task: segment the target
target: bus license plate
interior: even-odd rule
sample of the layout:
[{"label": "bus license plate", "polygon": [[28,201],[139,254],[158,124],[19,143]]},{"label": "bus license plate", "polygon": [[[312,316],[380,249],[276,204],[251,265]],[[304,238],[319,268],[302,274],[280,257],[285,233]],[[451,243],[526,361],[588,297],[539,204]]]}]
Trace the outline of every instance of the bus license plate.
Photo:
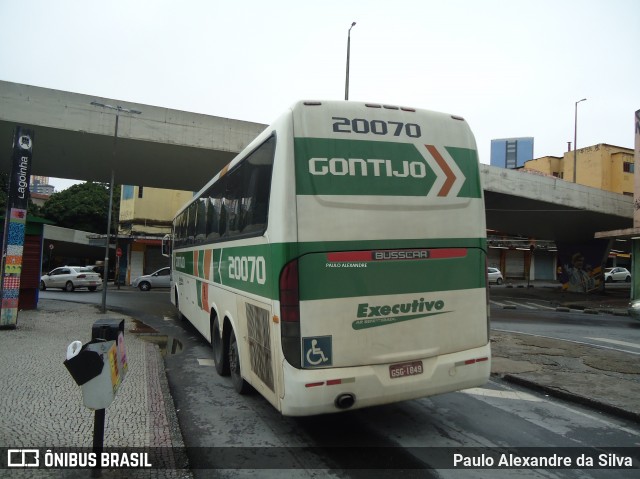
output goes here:
[{"label": "bus license plate", "polygon": [[402,363],[391,365],[389,367],[390,376],[392,379],[395,378],[404,377],[423,373],[423,366],[422,361],[414,361],[412,362]]}]

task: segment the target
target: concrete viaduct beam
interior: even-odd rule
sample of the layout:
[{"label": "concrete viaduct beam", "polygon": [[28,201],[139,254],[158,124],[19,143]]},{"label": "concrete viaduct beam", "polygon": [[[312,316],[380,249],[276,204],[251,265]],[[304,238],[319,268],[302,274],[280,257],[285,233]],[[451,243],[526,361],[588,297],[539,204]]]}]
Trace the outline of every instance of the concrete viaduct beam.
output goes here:
[{"label": "concrete viaduct beam", "polygon": [[[113,167],[116,183],[192,191],[198,190],[264,129],[266,125],[50,89],[0,81],[0,171],[8,173],[11,154],[11,138],[16,124],[33,128],[35,132],[32,174],[81,180],[109,182]],[[575,184],[558,179],[511,170],[481,165],[481,179],[485,193],[487,227],[505,233],[567,242],[590,241],[596,232],[626,229],[632,226],[633,198]],[[113,156],[115,111],[93,106],[92,101],[141,111],[140,116],[120,112],[118,133],[117,156]]]},{"label": "concrete viaduct beam", "polygon": [[[216,173],[264,129],[266,125],[87,95],[0,81],[0,171],[9,172],[12,133],[16,123],[35,129],[35,136],[32,174],[81,180],[109,182],[114,168],[117,183],[197,191]],[[142,111],[139,115],[119,113],[117,154],[114,160],[113,151],[116,111],[90,105],[92,101]]]},{"label": "concrete viaduct beam", "polygon": [[633,201],[632,197],[572,183],[560,179],[519,171],[481,165],[481,179],[485,195],[487,222],[488,228],[507,233],[566,242],[587,241],[594,238],[596,232],[631,227],[633,214]]}]

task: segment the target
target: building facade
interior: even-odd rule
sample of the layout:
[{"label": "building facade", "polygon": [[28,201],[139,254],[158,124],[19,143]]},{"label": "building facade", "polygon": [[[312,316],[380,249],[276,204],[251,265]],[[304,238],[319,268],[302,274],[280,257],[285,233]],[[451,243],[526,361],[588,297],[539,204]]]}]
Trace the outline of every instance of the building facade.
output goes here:
[{"label": "building facade", "polygon": [[162,238],[171,231],[172,220],[176,212],[193,197],[193,192],[176,190],[171,190],[138,186],[122,185],[117,243],[122,253],[118,262],[118,277],[121,284],[130,284],[133,279],[144,274],[148,274],[169,265],[169,258],[162,256],[161,251]]},{"label": "building facade", "polygon": [[32,175],[30,179],[30,192],[42,195],[49,196],[53,194],[55,190],[54,186],[49,184],[49,177]]},{"label": "building facade", "polygon": [[522,137],[520,138],[515,138],[497,139],[491,140],[491,148],[490,165],[496,167],[513,169],[523,167],[526,162],[533,159],[534,149],[534,137]]},{"label": "building facade", "polygon": [[524,170],[531,170],[563,179],[567,181],[573,181],[574,171],[574,153],[576,166],[576,183],[612,192],[633,196],[634,186],[634,153],[632,149],[606,144],[599,144],[572,151],[566,151],[562,157],[547,156],[528,161],[524,166]]}]

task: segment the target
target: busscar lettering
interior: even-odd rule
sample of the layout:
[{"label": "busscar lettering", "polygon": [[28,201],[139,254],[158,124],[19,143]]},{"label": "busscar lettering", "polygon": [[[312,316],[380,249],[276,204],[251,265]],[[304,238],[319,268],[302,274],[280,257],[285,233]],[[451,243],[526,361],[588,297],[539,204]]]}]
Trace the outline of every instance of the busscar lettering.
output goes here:
[{"label": "busscar lettering", "polygon": [[396,250],[374,251],[373,254],[373,259],[377,261],[390,260],[402,260],[425,259],[429,259],[429,251],[425,249],[419,250]]}]

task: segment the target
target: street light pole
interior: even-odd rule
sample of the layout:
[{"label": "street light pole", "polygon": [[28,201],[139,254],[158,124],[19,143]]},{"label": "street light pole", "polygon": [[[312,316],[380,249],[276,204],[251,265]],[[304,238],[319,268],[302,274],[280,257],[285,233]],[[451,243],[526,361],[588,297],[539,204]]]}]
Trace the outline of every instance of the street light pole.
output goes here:
[{"label": "street light pole", "polygon": [[349,90],[349,78],[350,56],[350,32],[352,28],[356,25],[356,22],[352,22],[352,23],[348,31],[347,55],[346,66],[346,72],[345,95],[345,100],[348,100]]},{"label": "street light pole", "polygon": [[112,156],[113,156],[111,172],[110,188],[107,224],[107,230],[105,252],[104,269],[101,312],[106,314],[106,301],[109,270],[109,254],[110,234],[113,203],[113,196],[115,173],[114,168],[117,151],[118,128],[119,120],[119,114],[121,113],[141,114],[141,112],[136,110],[124,108],[120,106],[114,106],[93,101],[91,105],[107,109],[111,109],[116,111],[115,129]]},{"label": "street light pole", "polygon": [[576,179],[577,157],[577,104],[588,99],[584,98],[575,102],[574,123],[574,150],[573,173],[573,182],[576,183]]}]

